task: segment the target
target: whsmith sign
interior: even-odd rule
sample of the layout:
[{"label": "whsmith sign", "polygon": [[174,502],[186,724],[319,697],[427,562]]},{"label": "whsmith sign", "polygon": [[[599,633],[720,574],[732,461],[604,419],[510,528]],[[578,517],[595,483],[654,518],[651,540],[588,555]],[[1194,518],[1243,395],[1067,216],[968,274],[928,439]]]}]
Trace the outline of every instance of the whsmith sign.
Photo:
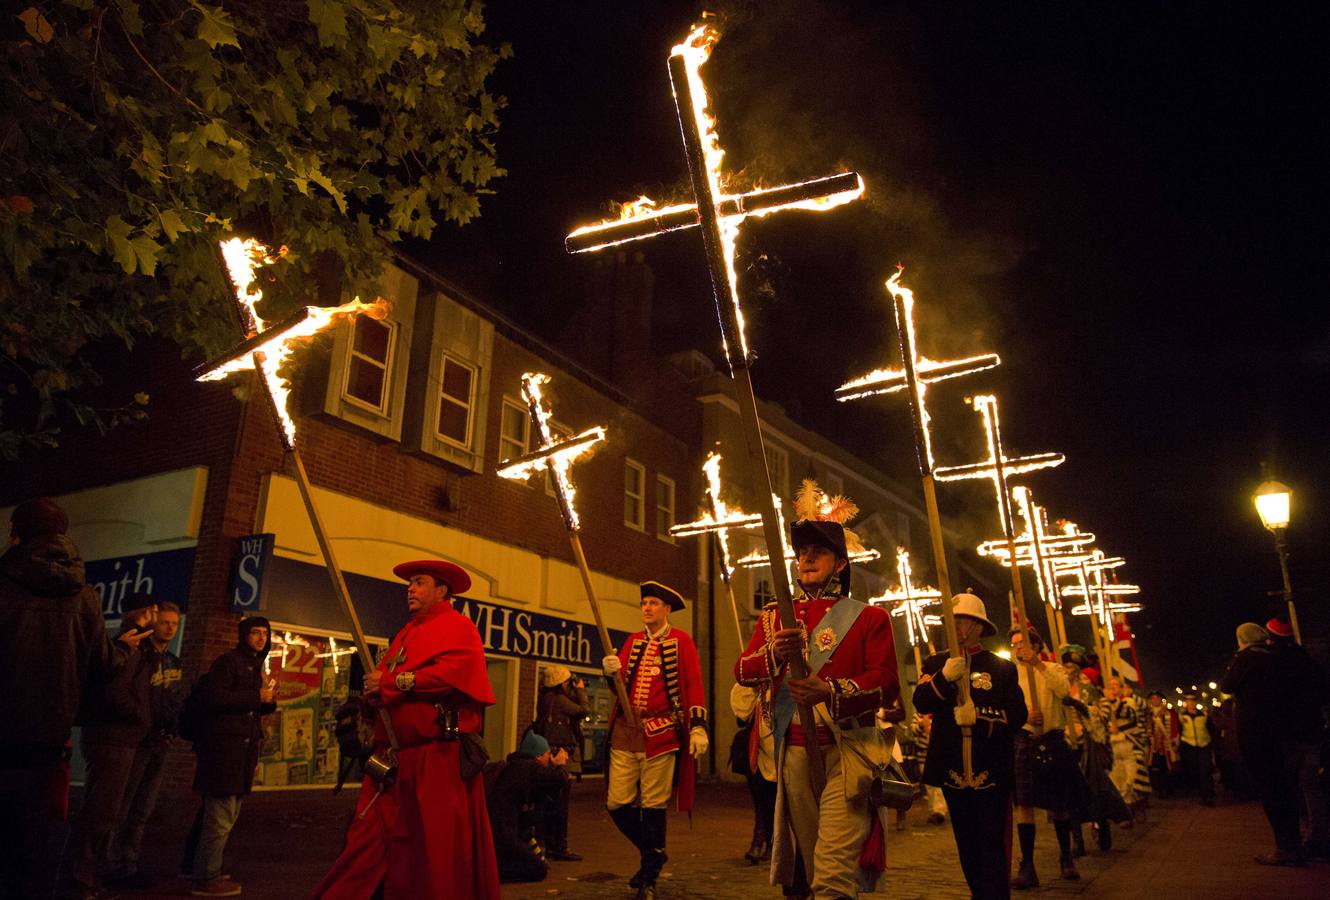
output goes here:
[{"label": "whsmith sign", "polygon": [[196,549],[192,547],[180,549],[86,562],[86,580],[100,595],[105,619],[120,619],[123,601],[130,595],[141,592],[151,594],[160,600],[173,602],[183,610],[187,609],[191,572]]},{"label": "whsmith sign", "polygon": [[[463,596],[453,599],[454,608],[472,620],[479,632],[486,650],[501,654],[527,657],[573,665],[598,666],[607,652],[603,649],[596,629],[584,623],[478,601]],[[619,645],[628,637],[628,633],[611,629],[610,638]]]}]

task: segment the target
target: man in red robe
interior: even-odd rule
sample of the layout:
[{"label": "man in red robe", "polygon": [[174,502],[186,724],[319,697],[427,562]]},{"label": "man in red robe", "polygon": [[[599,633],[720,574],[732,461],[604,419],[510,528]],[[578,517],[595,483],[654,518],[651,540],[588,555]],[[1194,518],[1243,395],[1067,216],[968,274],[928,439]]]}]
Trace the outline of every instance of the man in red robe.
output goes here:
[{"label": "man in red robe", "polygon": [[685,608],[681,594],[658,582],[648,581],[639,585],[644,629],[630,636],[617,653],[604,657],[603,669],[611,679],[622,671],[633,715],[627,717],[616,704],[609,721],[610,753],[607,806],[616,826],[640,851],[640,867],[629,883],[638,890],[637,900],[654,900],[656,880],[666,861],[666,810],[677,771],[679,788],[677,805],[682,812],[692,810],[694,767],[693,758],[678,761],[685,748],[695,758],[706,753],[709,745],[701,672],[696,646],[688,634],[670,625],[668,613]]},{"label": "man in red robe", "polygon": [[[366,900],[382,884],[384,900],[463,898],[499,900],[499,879],[481,776],[462,777],[462,745],[481,730],[483,707],[495,703],[487,675],[482,642],[473,623],[453,608],[449,598],[468,589],[472,581],[463,569],[447,561],[429,560],[398,564],[393,573],[407,580],[408,609],[414,616],[394,639],[378,668],[364,677],[365,694],[372,706],[388,710],[398,747],[396,781],[387,786],[366,775],[343,851],[312,896],[332,900]],[[381,720],[376,725],[375,755],[386,756],[391,752],[388,736]]]},{"label": "man in red robe", "polygon": [[[891,623],[886,610],[849,599],[850,572],[844,527],[835,521],[801,520],[790,527],[797,558],[800,593],[794,604],[799,628],[782,628],[775,602],[765,606],[753,635],[735,667],[737,681],[759,691],[762,716],[772,723],[776,746],[778,786],[771,883],[784,885],[787,897],[856,897],[859,890],[871,891],[884,865],[882,824],[869,796],[874,765],[887,763],[891,753],[874,719],[878,708],[893,708],[900,696]],[[814,739],[821,748],[826,784],[819,798],[810,787],[808,743]],[[797,719],[796,704],[811,705],[817,724],[815,737],[805,734]],[[805,654],[811,674],[803,680],[787,677],[788,661]]]}]

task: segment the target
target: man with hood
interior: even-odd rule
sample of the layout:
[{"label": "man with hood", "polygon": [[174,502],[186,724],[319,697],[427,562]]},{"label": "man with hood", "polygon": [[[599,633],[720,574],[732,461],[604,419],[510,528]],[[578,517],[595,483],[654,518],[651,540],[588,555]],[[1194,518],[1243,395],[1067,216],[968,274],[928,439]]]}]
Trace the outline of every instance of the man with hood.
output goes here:
[{"label": "man with hood", "polygon": [[686,812],[692,809],[694,774],[693,758],[680,762],[685,750],[695,758],[706,753],[710,743],[706,730],[707,714],[698,654],[690,635],[670,625],[669,613],[686,608],[682,595],[658,581],[645,581],[639,587],[644,629],[631,635],[617,651],[602,658],[603,670],[612,679],[621,671],[633,709],[631,718],[616,703],[608,722],[609,766],[607,781],[607,808],[617,828],[639,849],[640,867],[630,881],[640,900],[653,900],[657,878],[666,862],[666,814],[673,783],[678,782],[678,809]]},{"label": "man with hood", "polygon": [[569,758],[565,749],[551,747],[547,738],[528,730],[517,750],[498,765],[498,774],[489,779],[491,787],[486,797],[501,883],[544,881],[548,873],[548,846],[543,857],[535,839],[535,832],[542,831],[546,818],[559,815],[559,798],[566,795],[569,778],[563,767]]},{"label": "man with hood", "polygon": [[239,621],[237,646],[216,659],[204,677],[203,700],[205,715],[194,748],[198,759],[193,788],[202,795],[201,830],[193,864],[193,896],[237,896],[242,887],[221,875],[224,849],[244,798],[251,790],[263,736],[261,717],[276,710],[273,681],[265,681],[264,662],[271,648],[271,629],[267,619],[255,616]]},{"label": "man with hood", "polygon": [[[125,634],[113,641],[106,632],[99,595],[85,581],[84,564],[74,543],[66,535],[68,517],[56,502],[46,497],[21,502],[12,512],[10,546],[0,559],[0,680],[0,720],[6,724],[0,736],[0,822],[0,891],[14,897],[49,897],[54,890],[54,873],[47,845],[66,816],[69,778],[67,746],[87,685],[108,682],[124,665],[130,651],[145,637],[144,633]],[[39,686],[34,690],[20,689],[21,684]]]},{"label": "man with hood", "polygon": [[[851,575],[845,523],[858,509],[844,497],[826,498],[813,482],[806,480],[795,505],[800,517],[790,528],[797,563],[799,589],[794,604],[799,627],[783,628],[776,602],[764,607],[754,633],[735,667],[737,681],[759,691],[760,713],[773,727],[778,785],[771,871],[772,884],[782,884],[787,896],[852,897],[872,889],[885,864],[882,823],[869,797],[874,765],[887,764],[891,753],[875,720],[877,709],[893,707],[900,695],[891,623],[886,610],[849,599]],[[820,797],[812,793],[807,746],[810,740],[820,745],[826,783]],[[817,724],[814,735],[805,734],[796,716],[796,705],[811,705]],[[787,676],[789,661],[804,655],[810,674],[801,680]]]},{"label": "man with hood", "polygon": [[494,704],[481,638],[473,622],[454,608],[451,598],[468,590],[472,579],[461,567],[443,560],[419,560],[396,565],[394,574],[407,581],[407,606],[413,617],[394,637],[377,668],[364,676],[364,693],[371,706],[388,711],[395,741],[391,741],[380,717],[376,716],[375,757],[396,759],[396,778],[377,780],[373,771],[365,776],[343,850],[314,891],[313,897],[358,900],[374,896],[381,885],[384,900],[455,897],[470,900],[499,900],[499,878],[482,777],[463,752],[476,746],[483,723],[484,707]]},{"label": "man with hood", "polygon": [[[951,598],[961,656],[953,659],[947,651],[928,657],[912,697],[917,711],[934,715],[932,732],[924,773],[924,783],[941,787],[946,800],[962,869],[973,897],[983,900],[1010,897],[1010,857],[1015,735],[1027,722],[1028,712],[1015,664],[983,648],[980,640],[997,632],[980,598],[969,591]],[[958,685],[964,679],[969,680],[969,698],[961,705]],[[962,727],[970,726],[969,747]]]}]

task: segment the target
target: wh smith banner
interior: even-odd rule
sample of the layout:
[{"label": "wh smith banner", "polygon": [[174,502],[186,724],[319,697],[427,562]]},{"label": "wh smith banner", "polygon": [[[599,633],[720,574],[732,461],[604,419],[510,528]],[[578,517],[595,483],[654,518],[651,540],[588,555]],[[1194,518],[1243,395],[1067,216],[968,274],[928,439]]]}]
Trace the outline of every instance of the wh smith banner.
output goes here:
[{"label": "wh smith banner", "polygon": [[182,612],[187,610],[190,581],[196,548],[192,547],[86,562],[86,582],[98,592],[101,599],[104,618],[117,619],[121,617],[122,603],[127,597],[139,592],[150,593],[159,600],[173,602],[181,608]]}]

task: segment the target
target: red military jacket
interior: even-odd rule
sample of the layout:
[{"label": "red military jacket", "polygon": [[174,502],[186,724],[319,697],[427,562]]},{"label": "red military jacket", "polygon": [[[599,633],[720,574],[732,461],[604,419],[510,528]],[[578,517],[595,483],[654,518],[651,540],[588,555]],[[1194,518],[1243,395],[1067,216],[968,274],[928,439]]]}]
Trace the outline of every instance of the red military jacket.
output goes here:
[{"label": "red military jacket", "polygon": [[[852,727],[871,724],[878,707],[891,707],[899,698],[899,683],[893,636],[888,613],[879,607],[868,605],[842,637],[818,630],[825,615],[842,598],[833,595],[809,600],[806,595],[795,601],[796,616],[800,623],[806,653],[810,643],[810,632],[814,642],[840,639],[832,655],[816,674],[830,684],[832,695],[825,705],[832,721],[854,720]],[[770,721],[771,703],[785,673],[786,665],[776,662],[774,636],[781,626],[775,602],[765,606],[746,649],[736,662],[735,673],[739,683],[760,690],[763,715]]]},{"label": "red military jacket", "polygon": [[[644,630],[633,634],[619,649],[618,654],[626,687],[635,718],[645,735],[645,756],[649,758],[688,748],[681,744],[681,732],[685,737],[692,726],[706,726],[707,717],[700,665],[695,645],[688,634],[668,625],[660,639],[649,638]],[[617,701],[609,722],[612,741],[614,725],[620,714]]]},{"label": "red military jacket", "polygon": [[[381,673],[380,691],[375,704],[387,706],[400,747],[410,747],[426,744],[438,739],[441,731],[437,705],[458,709],[458,729],[463,732],[480,732],[483,722],[483,708],[496,702],[487,675],[484,651],[478,631],[470,619],[458,612],[445,599],[426,612],[417,614],[395,636],[377,670]],[[376,718],[375,746],[384,747],[389,743],[382,722]]]}]

